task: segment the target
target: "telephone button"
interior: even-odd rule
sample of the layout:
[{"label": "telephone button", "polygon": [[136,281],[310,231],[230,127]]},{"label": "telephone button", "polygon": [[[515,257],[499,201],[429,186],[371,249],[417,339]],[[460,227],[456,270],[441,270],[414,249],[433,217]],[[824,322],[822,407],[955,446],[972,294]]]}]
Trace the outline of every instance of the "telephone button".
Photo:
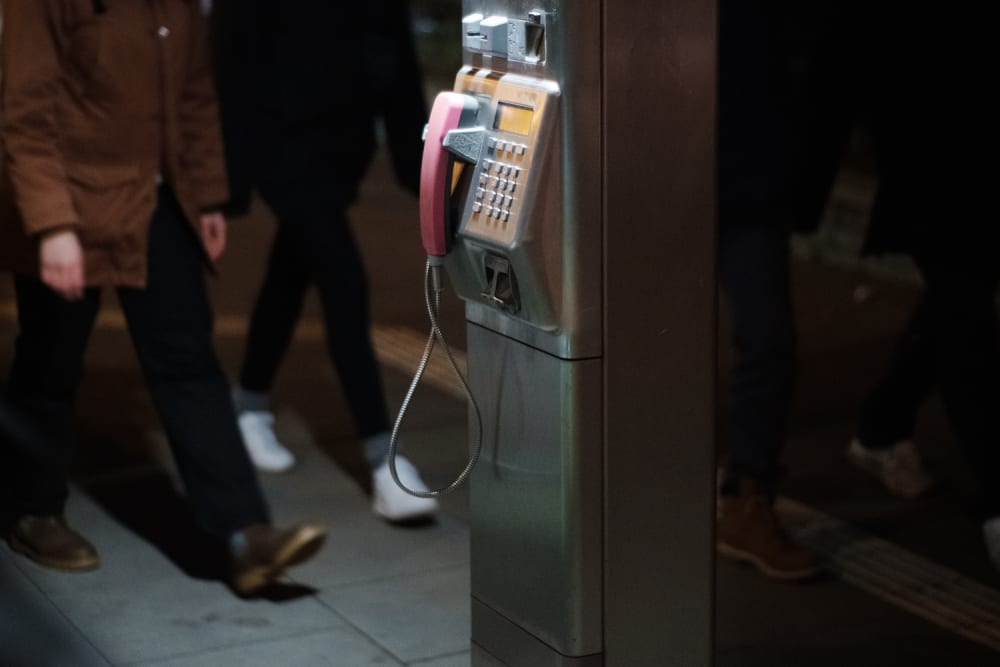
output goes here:
[{"label": "telephone button", "polygon": [[485,187],[489,182],[489,177],[485,175],[480,175],[479,185]]},{"label": "telephone button", "polygon": [[472,207],[473,213],[477,214],[481,212],[483,207],[483,203],[479,201],[475,201],[477,202],[474,202]]},{"label": "telephone button", "polygon": [[508,185],[507,191],[511,193],[512,195],[515,191],[518,184],[514,181],[510,181]]},{"label": "telephone button", "polygon": [[510,216],[510,211],[508,210],[503,212],[501,220],[506,223],[509,220]]},{"label": "telephone button", "polygon": [[508,186],[509,181],[507,179],[501,178],[500,180],[499,178],[498,190],[506,190]]},{"label": "telephone button", "polygon": [[519,177],[521,172],[521,168],[516,166],[514,166],[512,170],[512,174],[515,179]]},{"label": "telephone button", "polygon": [[516,149],[516,153],[519,155],[523,156],[526,154],[527,146],[523,144],[519,144]]},{"label": "telephone button", "polygon": [[481,200],[484,198],[486,192],[484,188],[477,188],[476,195],[476,199]]},{"label": "telephone button", "polygon": [[512,204],[513,200],[513,196],[507,195],[504,199],[504,205],[509,208]]},{"label": "telephone button", "polygon": [[495,138],[491,137],[487,139],[487,145],[490,150],[496,149],[497,145],[497,141]]}]

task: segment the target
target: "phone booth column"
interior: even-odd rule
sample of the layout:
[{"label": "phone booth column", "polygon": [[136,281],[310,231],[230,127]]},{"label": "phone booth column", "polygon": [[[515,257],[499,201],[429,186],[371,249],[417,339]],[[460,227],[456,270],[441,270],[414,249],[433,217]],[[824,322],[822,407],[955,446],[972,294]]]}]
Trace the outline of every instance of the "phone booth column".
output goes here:
[{"label": "phone booth column", "polygon": [[472,663],[485,666],[538,667],[695,667],[711,664],[714,554],[714,425],[716,300],[714,266],[715,0],[463,0],[463,60],[453,91],[437,97],[427,131],[421,197],[421,224],[431,264],[445,267],[450,284],[466,304],[470,385],[479,405],[483,438],[481,459],[471,478]]}]

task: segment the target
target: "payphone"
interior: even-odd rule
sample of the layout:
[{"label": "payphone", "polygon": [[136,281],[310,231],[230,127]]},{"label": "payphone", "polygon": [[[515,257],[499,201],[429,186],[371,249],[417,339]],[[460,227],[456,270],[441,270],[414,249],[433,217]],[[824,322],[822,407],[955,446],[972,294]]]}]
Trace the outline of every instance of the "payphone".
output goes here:
[{"label": "payphone", "polygon": [[[667,168],[660,177],[620,152],[671,95],[711,104],[712,77],[694,69],[713,62],[714,20],[705,0],[632,0],[623,4],[553,0],[463,0],[463,65],[451,90],[437,95],[426,132],[420,203],[421,230],[428,261],[427,280],[439,291],[442,269],[466,308],[472,436],[471,525],[472,665],[596,667],[609,665],[708,664],[705,637],[710,636],[711,510],[713,460],[711,448],[679,456],[664,480],[684,479],[685,505],[697,518],[661,524],[684,526],[673,533],[632,529],[642,503],[674,500],[674,487],[654,486],[646,477],[666,459],[661,439],[686,429],[712,435],[712,385],[704,369],[675,364],[673,375],[659,372],[677,356],[672,351],[646,362],[631,339],[670,344],[661,321],[675,318],[673,345],[690,340],[709,356],[687,354],[684,360],[715,358],[710,190],[684,191],[658,208],[655,189],[682,182]],[[640,87],[649,71],[632,68],[612,83],[611,40],[630,40],[645,23],[659,24],[661,13],[709,48],[669,71],[674,78],[659,88]],[[690,156],[685,177],[711,182],[711,114],[678,110],[697,120],[685,133],[650,123],[648,135],[659,156],[674,146],[679,157]],[[686,259],[705,275],[677,273],[676,286],[685,299],[675,300],[673,285],[636,299],[645,278],[660,272],[641,243],[683,233]],[[666,377],[694,404],[665,426],[641,412],[627,426],[658,423],[635,439],[610,443],[620,429],[619,414],[652,404]],[[691,567],[679,567],[670,575],[704,580],[672,587],[661,576],[674,540],[692,537]],[[699,625],[680,632],[646,632],[676,615]],[[652,218],[690,205],[685,221],[663,226]],[[636,53],[651,47],[660,55],[673,56],[672,42],[637,42]],[[676,640],[681,662],[659,661],[666,638]],[[620,83],[645,93],[633,99],[613,96]],[[635,110],[623,125],[608,123],[630,104]],[[639,158],[648,152],[641,142],[628,149]],[[609,365],[609,353],[634,367]],[[612,309],[621,316],[621,328],[610,321]],[[689,606],[681,612],[671,608],[673,601]],[[677,12],[686,3],[701,11]],[[634,224],[634,240],[623,222]]]},{"label": "payphone", "polygon": [[462,23],[465,62],[451,91],[437,95],[425,135],[420,211],[422,236],[432,275],[445,266],[452,287],[467,305],[470,389],[478,401],[484,439],[479,466],[472,474],[472,639],[475,661],[515,664],[529,655],[548,656],[558,664],[597,664],[602,647],[601,608],[602,509],[601,444],[601,369],[600,142],[599,109],[568,115],[566,102],[598,101],[599,72],[583,58],[566,67],[567,35],[597,41],[599,17],[592,9],[558,7],[552,0],[543,3],[507,2],[504,7],[471,6]]}]

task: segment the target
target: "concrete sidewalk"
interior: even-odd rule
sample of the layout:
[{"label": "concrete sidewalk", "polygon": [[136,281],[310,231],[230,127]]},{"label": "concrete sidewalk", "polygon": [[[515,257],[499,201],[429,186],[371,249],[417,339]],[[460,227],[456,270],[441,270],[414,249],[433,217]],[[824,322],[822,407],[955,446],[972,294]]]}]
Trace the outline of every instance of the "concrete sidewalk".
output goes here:
[{"label": "concrete sidewalk", "polygon": [[[388,526],[373,515],[363,489],[316,440],[298,412],[286,408],[278,412],[278,432],[300,458],[301,465],[289,474],[262,478],[278,522],[310,519],[330,527],[330,542],[315,560],[293,571],[283,585],[262,599],[240,600],[220,581],[221,569],[198,545],[185,508],[173,485],[164,444],[157,432],[150,433],[147,461],[95,476],[75,486],[69,512],[75,524],[96,543],[104,558],[100,571],[84,574],[54,574],[0,547],[0,664],[9,667],[113,665],[191,667],[247,666],[286,667],[391,665],[468,666],[469,606],[468,513],[465,492],[447,499],[439,519],[431,524],[403,528]],[[722,562],[718,564],[717,664],[726,667],[844,665],[996,665],[1000,655],[946,627],[926,621],[835,576],[806,586],[774,584],[748,569]],[[459,468],[464,431],[462,403],[429,389],[407,434],[407,450],[423,467],[431,484],[441,484]],[[405,377],[389,373],[389,392],[397,397],[404,388]],[[346,439],[332,445],[349,450],[353,445]]]},{"label": "concrete sidewalk", "polygon": [[[293,571],[287,581],[262,599],[240,600],[220,581],[223,570],[210,551],[198,548],[199,541],[164,465],[140,465],[75,486],[68,512],[73,522],[101,550],[102,566],[94,573],[66,574],[47,571],[3,548],[0,553],[3,599],[0,605],[0,664],[5,666],[80,665],[419,665],[446,667],[468,664],[468,531],[462,497],[447,501],[436,523],[406,528],[389,527],[372,513],[365,491],[312,443],[307,429],[293,412],[278,413],[278,432],[300,458],[300,466],[289,474],[262,478],[278,524],[300,519],[321,523],[331,529],[327,547],[311,562]],[[406,442],[413,456],[427,460],[442,459],[431,451],[443,442],[461,443],[465,434],[457,418],[450,427],[412,431]]]}]

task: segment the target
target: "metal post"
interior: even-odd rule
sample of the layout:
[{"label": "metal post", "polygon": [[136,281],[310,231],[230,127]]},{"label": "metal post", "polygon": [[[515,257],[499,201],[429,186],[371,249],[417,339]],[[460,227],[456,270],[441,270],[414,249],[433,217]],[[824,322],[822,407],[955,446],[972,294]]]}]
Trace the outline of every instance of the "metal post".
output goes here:
[{"label": "metal post", "polygon": [[712,664],[714,557],[714,426],[716,310],[715,249],[715,152],[716,8],[714,0],[609,0],[604,3],[603,44],[604,189],[605,536],[604,628],[607,667],[694,667]]}]

